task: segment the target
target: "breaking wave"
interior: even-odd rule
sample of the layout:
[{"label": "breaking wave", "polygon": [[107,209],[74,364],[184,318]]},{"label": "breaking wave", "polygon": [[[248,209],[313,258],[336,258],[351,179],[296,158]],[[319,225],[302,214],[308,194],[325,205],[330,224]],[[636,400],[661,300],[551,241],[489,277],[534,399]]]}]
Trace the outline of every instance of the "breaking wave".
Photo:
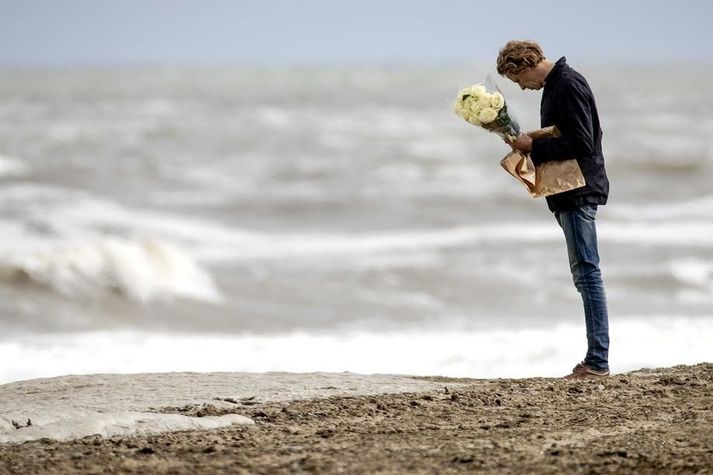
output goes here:
[{"label": "breaking wave", "polygon": [[13,282],[28,281],[50,288],[64,295],[75,296],[95,295],[104,292],[115,292],[139,302],[177,297],[213,302],[221,301],[221,297],[209,273],[200,267],[189,255],[170,243],[152,239],[124,239],[112,237],[104,237],[76,243],[64,243],[29,252],[10,263],[5,262],[2,277]]}]

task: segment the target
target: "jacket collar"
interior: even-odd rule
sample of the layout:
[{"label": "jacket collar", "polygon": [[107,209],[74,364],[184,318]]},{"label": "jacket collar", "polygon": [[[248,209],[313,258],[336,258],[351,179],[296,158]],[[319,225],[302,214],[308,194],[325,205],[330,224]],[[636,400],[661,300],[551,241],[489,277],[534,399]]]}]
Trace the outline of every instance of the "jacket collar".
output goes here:
[{"label": "jacket collar", "polygon": [[554,66],[550,72],[549,72],[544,81],[545,84],[559,77],[562,73],[568,66],[566,62],[566,57],[562,56],[559,60],[557,60]]}]

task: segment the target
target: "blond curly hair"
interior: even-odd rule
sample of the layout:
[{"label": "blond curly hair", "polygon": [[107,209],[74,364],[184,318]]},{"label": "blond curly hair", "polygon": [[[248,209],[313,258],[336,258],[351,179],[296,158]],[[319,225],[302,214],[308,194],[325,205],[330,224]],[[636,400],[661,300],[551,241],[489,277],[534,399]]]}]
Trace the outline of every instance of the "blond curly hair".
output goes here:
[{"label": "blond curly hair", "polygon": [[500,49],[497,61],[497,72],[503,76],[519,74],[524,71],[535,66],[545,59],[542,49],[539,44],[533,41],[528,41],[510,40],[504,47]]}]

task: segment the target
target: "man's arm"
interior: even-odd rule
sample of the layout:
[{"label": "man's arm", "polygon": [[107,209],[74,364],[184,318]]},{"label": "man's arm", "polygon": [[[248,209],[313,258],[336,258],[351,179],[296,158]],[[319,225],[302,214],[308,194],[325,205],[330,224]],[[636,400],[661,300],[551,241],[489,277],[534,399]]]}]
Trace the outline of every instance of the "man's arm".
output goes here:
[{"label": "man's arm", "polygon": [[591,112],[588,98],[576,84],[567,84],[558,97],[560,110],[559,119],[556,125],[560,132],[560,137],[554,138],[540,138],[532,140],[531,151],[531,160],[536,164],[552,160],[564,160],[579,157],[593,155],[594,142]]}]

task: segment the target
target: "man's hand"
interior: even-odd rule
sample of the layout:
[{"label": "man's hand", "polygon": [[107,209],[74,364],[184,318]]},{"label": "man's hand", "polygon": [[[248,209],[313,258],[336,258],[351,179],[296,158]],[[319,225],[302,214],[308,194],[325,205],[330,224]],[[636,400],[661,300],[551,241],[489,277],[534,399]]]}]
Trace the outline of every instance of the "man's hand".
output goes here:
[{"label": "man's hand", "polygon": [[518,150],[524,152],[528,152],[532,150],[532,139],[529,135],[525,134],[521,134],[513,141],[506,141],[514,150]]}]

